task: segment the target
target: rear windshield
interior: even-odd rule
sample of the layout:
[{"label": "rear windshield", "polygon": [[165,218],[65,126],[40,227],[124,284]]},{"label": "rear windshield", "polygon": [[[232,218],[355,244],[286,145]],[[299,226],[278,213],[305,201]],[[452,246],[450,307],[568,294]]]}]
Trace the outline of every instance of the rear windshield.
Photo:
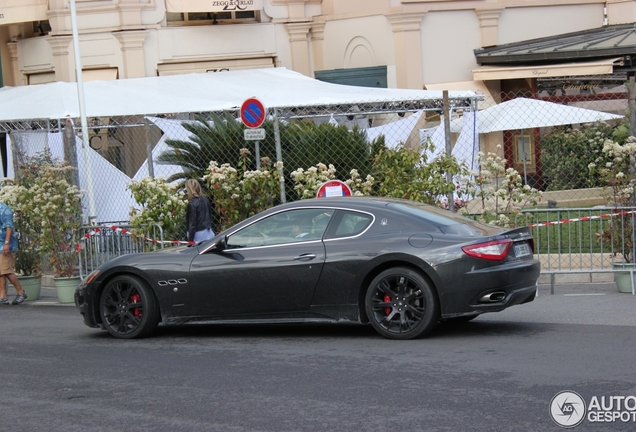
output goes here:
[{"label": "rear windshield", "polygon": [[435,226],[443,232],[447,234],[466,236],[473,236],[492,235],[503,231],[501,228],[481,223],[467,217],[433,206],[421,203],[413,202],[406,202],[404,203],[389,203],[387,206],[427,221]]}]

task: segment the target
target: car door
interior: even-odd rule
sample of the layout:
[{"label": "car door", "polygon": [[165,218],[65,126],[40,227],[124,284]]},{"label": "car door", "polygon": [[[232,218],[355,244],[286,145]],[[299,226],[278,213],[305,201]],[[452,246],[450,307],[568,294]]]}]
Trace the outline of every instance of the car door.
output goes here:
[{"label": "car door", "polygon": [[222,250],[211,250],[196,257],[191,264],[190,279],[193,283],[191,296],[194,315],[235,318],[258,314],[283,314],[308,310],[325,261],[325,250],[322,237],[327,224],[316,224],[320,219],[330,218],[331,214],[319,209],[296,209],[271,215],[227,236]]}]

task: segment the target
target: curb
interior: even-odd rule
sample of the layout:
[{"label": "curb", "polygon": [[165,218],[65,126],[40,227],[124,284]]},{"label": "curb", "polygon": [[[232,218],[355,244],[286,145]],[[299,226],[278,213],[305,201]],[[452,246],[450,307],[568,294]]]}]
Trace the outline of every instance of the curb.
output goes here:
[{"label": "curb", "polygon": [[35,300],[30,300],[28,299],[19,306],[35,306],[33,307],[42,306],[70,307],[75,307],[75,303],[60,303],[57,296],[57,293],[54,287],[50,286],[42,286],[41,289],[39,298]]}]

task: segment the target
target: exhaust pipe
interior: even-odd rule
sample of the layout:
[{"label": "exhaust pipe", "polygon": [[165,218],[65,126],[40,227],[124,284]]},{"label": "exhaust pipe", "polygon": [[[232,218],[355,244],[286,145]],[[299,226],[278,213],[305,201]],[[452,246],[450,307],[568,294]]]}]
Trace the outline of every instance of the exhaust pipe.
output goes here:
[{"label": "exhaust pipe", "polygon": [[507,294],[503,291],[496,291],[491,293],[483,295],[484,296],[480,297],[479,302],[484,303],[491,303],[500,302],[504,300]]}]

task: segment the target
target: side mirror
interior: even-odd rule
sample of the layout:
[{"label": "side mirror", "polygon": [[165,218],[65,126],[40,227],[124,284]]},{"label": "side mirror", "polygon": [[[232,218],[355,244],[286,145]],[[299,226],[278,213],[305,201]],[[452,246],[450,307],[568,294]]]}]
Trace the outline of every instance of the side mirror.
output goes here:
[{"label": "side mirror", "polygon": [[215,244],[213,248],[217,250],[218,251],[222,251],[226,249],[227,249],[227,236],[223,236],[225,237],[220,238]]}]

